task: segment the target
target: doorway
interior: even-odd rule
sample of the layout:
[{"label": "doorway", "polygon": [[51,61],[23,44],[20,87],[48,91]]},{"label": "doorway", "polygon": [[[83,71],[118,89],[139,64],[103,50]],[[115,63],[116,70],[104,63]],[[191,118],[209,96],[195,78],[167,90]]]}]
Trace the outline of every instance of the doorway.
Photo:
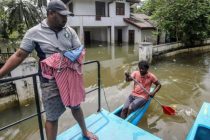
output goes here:
[{"label": "doorway", "polygon": [[129,36],[128,34],[129,38],[129,42],[128,40],[129,44],[134,44],[135,34],[135,30],[129,30],[129,34],[128,32]]},{"label": "doorway", "polygon": [[84,31],[84,41],[85,45],[89,45],[91,42],[91,40],[90,31]]},{"label": "doorway", "polygon": [[118,39],[117,43],[120,44],[122,44],[122,29],[118,29]]}]

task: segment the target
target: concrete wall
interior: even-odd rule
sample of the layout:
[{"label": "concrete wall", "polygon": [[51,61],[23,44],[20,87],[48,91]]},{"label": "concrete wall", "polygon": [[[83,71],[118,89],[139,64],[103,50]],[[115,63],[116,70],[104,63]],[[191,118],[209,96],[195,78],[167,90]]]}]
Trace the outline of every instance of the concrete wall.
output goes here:
[{"label": "concrete wall", "polygon": [[75,16],[80,15],[95,15],[95,1],[93,0],[73,0],[73,11],[75,15]]},{"label": "concrete wall", "polygon": [[[26,104],[24,103],[28,101],[26,100],[30,100],[34,98],[34,96],[33,83],[32,78],[27,78],[23,79],[14,81],[17,90],[18,98],[20,104]],[[37,73],[38,69],[37,62],[33,57],[29,57],[25,59],[24,62],[11,72],[11,77],[14,77],[27,75]]]},{"label": "concrete wall", "polygon": [[191,52],[199,53],[204,52],[210,51],[210,39],[206,39],[204,42],[204,46],[202,46],[191,48],[183,48],[184,44],[180,43],[172,43],[157,45],[153,46],[153,48],[152,52],[153,56],[166,57],[171,56],[182,53]]},{"label": "concrete wall", "polygon": [[142,30],[141,33],[142,34],[141,37],[141,41],[146,42],[152,42],[154,44],[158,43],[157,42],[157,37],[158,36],[154,35],[154,31],[156,30],[149,29],[147,30]]},{"label": "concrete wall", "polygon": [[210,51],[210,46],[209,45],[205,46],[192,48],[190,48],[182,49],[178,50],[166,53],[160,55],[159,57],[168,57],[183,53],[189,53],[187,52],[191,53],[189,52],[198,53],[202,53]]},{"label": "concrete wall", "polygon": [[[139,44],[144,41],[141,40],[142,33],[141,30],[137,28],[132,25],[129,25],[128,28],[128,30],[133,30],[135,31],[135,35],[134,42],[137,44]],[[128,31],[126,35],[127,37],[126,36],[127,40],[126,42],[128,42],[129,36],[128,35],[129,31]]]},{"label": "concrete wall", "polygon": [[[101,20],[97,21],[95,15],[96,15],[95,0],[73,0],[73,9],[75,16],[73,17],[69,17],[68,20],[67,24],[68,24],[73,27],[84,26],[94,27],[101,26],[126,26],[126,24],[123,20],[123,18],[128,18],[130,15],[130,6],[128,2],[125,2],[125,0],[121,1],[119,1],[125,3],[125,15],[116,15],[116,2],[113,2],[109,4],[107,0],[96,0],[99,1],[104,1],[106,4],[105,9],[106,17],[101,17]],[[108,5],[109,7],[109,18],[108,15]]]},{"label": "concrete wall", "polygon": [[[16,105],[17,103],[20,105],[24,105],[28,103],[29,101],[34,100],[34,91],[32,77],[28,78],[13,81],[14,85],[15,83],[17,94],[8,96],[1,98],[0,99],[0,110],[3,110],[12,106]],[[38,67],[36,59],[32,57],[28,57],[23,61],[24,62],[20,65],[10,73],[11,75],[11,77],[23,76],[37,73],[38,71]],[[37,81],[39,96],[41,96],[41,92],[40,85],[38,77],[37,76]]]},{"label": "concrete wall", "polygon": [[[132,25],[128,25],[128,30],[135,30],[135,41],[133,41],[137,44],[141,44],[141,42],[153,42],[151,43],[156,44],[157,40],[157,38],[154,34],[153,32],[156,30],[150,29],[146,30],[142,30]],[[127,32],[126,37],[127,38],[126,42],[128,42],[128,34]]]},{"label": "concrete wall", "polygon": [[157,45],[152,46],[150,42],[143,42],[139,44],[139,60],[146,60],[150,62],[152,61],[153,57],[167,57],[176,55],[182,53],[190,52],[197,53],[201,53],[210,51],[210,45],[207,44],[210,44],[210,39],[206,39],[204,42],[204,46],[195,47],[191,48],[186,48],[185,49],[184,44],[180,43],[172,43]]},{"label": "concrete wall", "polygon": [[[75,15],[74,17],[69,17],[68,20],[67,24],[72,27],[82,27],[86,30],[85,28],[95,28],[95,30],[99,29],[97,34],[95,34],[95,31],[91,29],[91,38],[93,38],[93,40],[103,41],[112,42],[116,41],[118,37],[117,33],[117,29],[121,28],[122,30],[122,38],[123,42],[128,42],[128,30],[135,30],[135,43],[139,43],[143,41],[145,37],[146,35],[147,40],[150,41],[154,42],[153,39],[151,30],[143,31],[145,32],[145,36],[142,36],[142,34],[141,30],[135,27],[124,22],[123,18],[129,18],[130,16],[130,3],[125,0],[118,0],[111,2],[108,0],[96,0],[105,2],[105,13],[106,13],[105,17],[101,17],[101,20],[96,20],[96,16],[95,18],[96,13],[95,0],[73,0],[73,11]],[[116,2],[123,3],[125,4],[125,14],[123,15],[116,15]],[[110,33],[107,34],[107,31],[102,30],[97,27],[112,27],[114,35],[112,35],[111,34],[112,38],[110,41]],[[80,34],[79,36],[82,41],[82,37]],[[104,35],[101,34],[103,33]]]},{"label": "concrete wall", "polygon": [[18,102],[17,98],[18,99],[17,95],[11,95],[6,97],[0,98],[0,111],[4,110],[11,107],[16,106],[14,105]]},{"label": "concrete wall", "polygon": [[153,46],[153,54],[156,55],[157,55],[164,52],[175,50],[179,49],[183,47],[183,44],[181,43],[169,43],[165,44],[157,45]]}]

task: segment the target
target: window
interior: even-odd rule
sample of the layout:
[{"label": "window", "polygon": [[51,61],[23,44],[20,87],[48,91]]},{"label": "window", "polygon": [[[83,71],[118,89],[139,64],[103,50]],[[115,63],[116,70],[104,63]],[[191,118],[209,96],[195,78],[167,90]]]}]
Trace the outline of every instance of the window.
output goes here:
[{"label": "window", "polygon": [[124,10],[125,12],[125,4],[124,3],[120,3],[116,2],[116,15],[124,15],[125,14]]},{"label": "window", "polygon": [[95,2],[96,8],[96,16],[101,17],[105,17],[105,2],[101,2],[97,1]]}]

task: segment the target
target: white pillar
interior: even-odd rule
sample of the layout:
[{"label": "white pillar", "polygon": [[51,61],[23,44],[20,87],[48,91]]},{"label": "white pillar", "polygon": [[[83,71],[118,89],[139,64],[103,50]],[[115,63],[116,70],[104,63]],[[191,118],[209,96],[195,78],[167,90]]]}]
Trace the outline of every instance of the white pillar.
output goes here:
[{"label": "white pillar", "polygon": [[139,61],[144,60],[148,61],[150,64],[152,61],[152,43],[150,42],[142,42],[139,47]]},{"label": "white pillar", "polygon": [[84,31],[83,26],[80,26],[79,31],[79,38],[82,44],[84,44]]},{"label": "white pillar", "polygon": [[107,27],[107,43],[110,43],[112,41],[110,40],[111,32],[110,31],[111,27]]},{"label": "white pillar", "polygon": [[113,25],[111,27],[111,44],[115,44],[115,29]]}]

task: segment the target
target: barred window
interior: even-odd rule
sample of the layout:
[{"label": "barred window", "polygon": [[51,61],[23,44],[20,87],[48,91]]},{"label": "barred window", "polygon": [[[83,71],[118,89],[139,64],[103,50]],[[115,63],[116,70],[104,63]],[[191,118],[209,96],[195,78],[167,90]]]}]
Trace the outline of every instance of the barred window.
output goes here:
[{"label": "barred window", "polygon": [[118,3],[117,1],[116,6],[116,15],[124,15],[125,13],[125,4],[123,3]]}]

